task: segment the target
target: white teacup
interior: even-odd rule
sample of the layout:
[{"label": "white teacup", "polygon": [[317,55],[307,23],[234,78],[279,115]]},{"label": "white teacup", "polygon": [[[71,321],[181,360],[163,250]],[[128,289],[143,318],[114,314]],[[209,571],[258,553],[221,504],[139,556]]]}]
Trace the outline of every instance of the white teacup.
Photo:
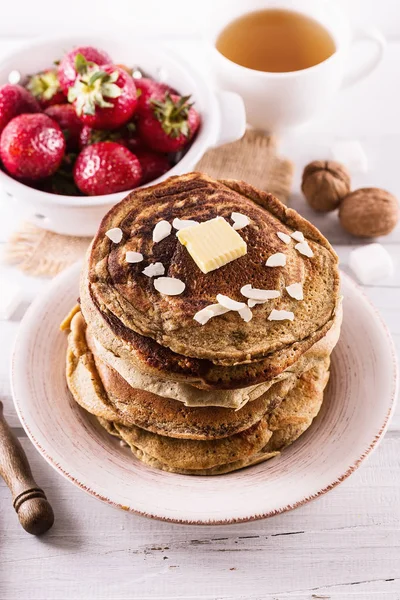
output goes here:
[{"label": "white teacup", "polygon": [[[220,3],[221,13],[217,2],[213,17],[214,21],[211,39],[213,65],[218,82],[222,87],[239,93],[243,98],[245,103],[248,123],[257,128],[269,131],[279,132],[307,122],[328,106],[340,88],[352,85],[365,77],[374,70],[382,59],[385,46],[385,39],[377,30],[363,30],[352,31],[346,15],[330,0],[246,0],[233,0],[229,3]],[[292,72],[264,72],[244,67],[233,62],[220,53],[215,46],[219,34],[227,24],[244,14],[267,8],[275,8],[291,10],[302,13],[315,19],[327,29],[335,42],[336,50],[329,58],[312,67]],[[353,43],[367,40],[374,43],[375,52],[352,70],[348,70],[349,50]]]}]

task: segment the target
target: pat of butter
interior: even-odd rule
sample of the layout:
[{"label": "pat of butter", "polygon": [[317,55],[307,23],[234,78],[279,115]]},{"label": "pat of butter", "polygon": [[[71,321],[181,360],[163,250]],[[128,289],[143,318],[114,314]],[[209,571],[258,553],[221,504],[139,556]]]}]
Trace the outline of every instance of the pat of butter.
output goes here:
[{"label": "pat of butter", "polygon": [[233,227],[223,217],[217,217],[197,225],[179,230],[177,236],[179,240],[187,249],[192,258],[203,273],[207,273],[219,268],[236,259],[246,254],[247,250],[247,246],[245,242]]}]

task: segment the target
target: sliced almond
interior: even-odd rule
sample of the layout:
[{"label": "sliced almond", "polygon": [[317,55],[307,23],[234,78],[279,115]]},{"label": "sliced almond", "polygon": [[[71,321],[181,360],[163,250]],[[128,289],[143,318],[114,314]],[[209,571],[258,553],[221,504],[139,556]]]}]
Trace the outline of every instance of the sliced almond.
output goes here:
[{"label": "sliced almond", "polygon": [[294,231],[291,235],[291,237],[295,240],[299,242],[303,242],[305,238],[303,233],[299,231]]},{"label": "sliced almond", "polygon": [[241,294],[247,298],[264,301],[275,298],[280,297],[281,293],[277,290],[268,290],[253,288],[251,284],[247,284],[241,288]]},{"label": "sliced almond", "polygon": [[218,294],[216,298],[219,304],[228,309],[229,310],[238,311],[242,309],[246,306],[244,302],[238,302],[232,299],[227,296],[220,294]]},{"label": "sliced almond", "polygon": [[149,265],[142,271],[142,273],[149,277],[157,277],[165,274],[165,269],[164,265],[160,262],[156,262]]},{"label": "sliced almond", "polygon": [[287,234],[283,232],[277,232],[277,235],[284,243],[289,244],[291,241],[291,237]]},{"label": "sliced almond", "polygon": [[170,235],[172,228],[171,224],[168,221],[164,220],[160,220],[156,225],[153,230],[152,239],[153,237],[153,242],[157,243],[161,241]]},{"label": "sliced almond", "polygon": [[275,321],[288,320],[293,321],[294,319],[294,313],[290,311],[273,309],[268,317],[269,322],[270,321]]},{"label": "sliced almond", "polygon": [[285,288],[289,295],[293,298],[297,300],[303,300],[303,287],[301,283],[293,283]]},{"label": "sliced almond", "polygon": [[143,261],[143,254],[139,252],[132,251],[128,251],[125,256],[126,262],[131,263],[138,263]]},{"label": "sliced almond", "polygon": [[179,230],[198,225],[200,223],[194,220],[182,220],[178,218],[174,218],[172,225],[175,229],[179,231]]},{"label": "sliced almond", "polygon": [[181,294],[185,289],[185,283],[177,278],[167,277],[160,277],[155,279],[153,283],[156,290],[165,295],[169,295],[173,296]]},{"label": "sliced almond", "polygon": [[312,257],[314,254],[307,241],[302,242],[298,243],[295,245],[295,249],[300,253],[308,257]]},{"label": "sliced almond", "polygon": [[231,217],[234,223],[233,225],[233,229],[238,230],[243,228],[250,224],[250,220],[248,216],[241,213],[236,212],[232,212]]},{"label": "sliced almond", "polygon": [[105,234],[109,239],[115,243],[119,243],[122,239],[123,233],[121,229],[117,227],[116,228],[112,228],[105,233]]},{"label": "sliced almond", "polygon": [[245,307],[239,310],[238,312],[241,317],[245,322],[249,322],[252,318],[253,316],[252,312],[248,306],[246,304]]},{"label": "sliced almond", "polygon": [[207,308],[204,308],[196,313],[192,319],[196,320],[199,324],[204,325],[214,316],[213,312]]},{"label": "sliced almond", "polygon": [[266,300],[261,300],[249,299],[247,303],[250,309],[251,308],[255,308],[253,307],[259,304],[264,304],[268,301]]},{"label": "sliced almond", "polygon": [[201,310],[196,313],[193,318],[198,322],[203,325],[209,321],[213,317],[227,313],[230,310],[226,308],[219,304],[214,304],[208,306]]},{"label": "sliced almond", "polygon": [[265,264],[269,267],[274,267],[285,266],[286,264],[286,255],[282,253],[275,253],[268,258]]}]

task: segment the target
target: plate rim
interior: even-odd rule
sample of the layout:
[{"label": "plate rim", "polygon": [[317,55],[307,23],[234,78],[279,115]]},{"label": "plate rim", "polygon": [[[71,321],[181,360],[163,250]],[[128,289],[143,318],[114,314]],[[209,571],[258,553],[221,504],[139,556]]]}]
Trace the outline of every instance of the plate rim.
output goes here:
[{"label": "plate rim", "polygon": [[225,525],[249,522],[265,519],[296,509],[320,497],[333,489],[349,477],[378,446],[382,440],[395,410],[399,388],[399,367],[395,345],[389,330],[379,311],[371,301],[360,285],[341,269],[340,276],[358,292],[373,311],[383,330],[391,353],[393,374],[390,396],[390,405],[378,432],[362,455],[351,464],[343,474],[317,492],[306,496],[293,504],[288,504],[277,509],[249,516],[223,519],[198,520],[182,519],[164,516],[143,511],[116,502],[110,498],[101,494],[69,473],[58,463],[51,456],[36,439],[24,417],[21,407],[19,406],[14,384],[16,356],[17,347],[24,334],[24,323],[40,302],[42,298],[51,294],[53,288],[58,288],[60,280],[67,279],[76,271],[78,275],[83,261],[78,261],[57,275],[36,297],[27,310],[20,323],[13,346],[10,365],[10,378],[13,403],[22,426],[34,447],[52,468],[66,479],[91,496],[113,507],[141,516],[166,522],[184,525],[201,525],[206,526]]}]

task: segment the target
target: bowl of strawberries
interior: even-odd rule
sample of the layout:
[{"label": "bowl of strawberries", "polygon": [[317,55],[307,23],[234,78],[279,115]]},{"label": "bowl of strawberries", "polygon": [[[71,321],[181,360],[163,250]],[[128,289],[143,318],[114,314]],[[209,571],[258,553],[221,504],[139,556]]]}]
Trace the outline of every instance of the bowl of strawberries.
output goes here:
[{"label": "bowl of strawberries", "polygon": [[245,114],[242,99],[233,92],[215,91],[200,72],[154,42],[88,37],[70,37],[40,40],[21,48],[0,63],[0,184],[23,208],[26,217],[39,226],[57,233],[89,237],[94,234],[103,215],[130,191],[138,187],[155,184],[167,177],[192,171],[204,153],[210,148],[239,139],[245,131]]}]

